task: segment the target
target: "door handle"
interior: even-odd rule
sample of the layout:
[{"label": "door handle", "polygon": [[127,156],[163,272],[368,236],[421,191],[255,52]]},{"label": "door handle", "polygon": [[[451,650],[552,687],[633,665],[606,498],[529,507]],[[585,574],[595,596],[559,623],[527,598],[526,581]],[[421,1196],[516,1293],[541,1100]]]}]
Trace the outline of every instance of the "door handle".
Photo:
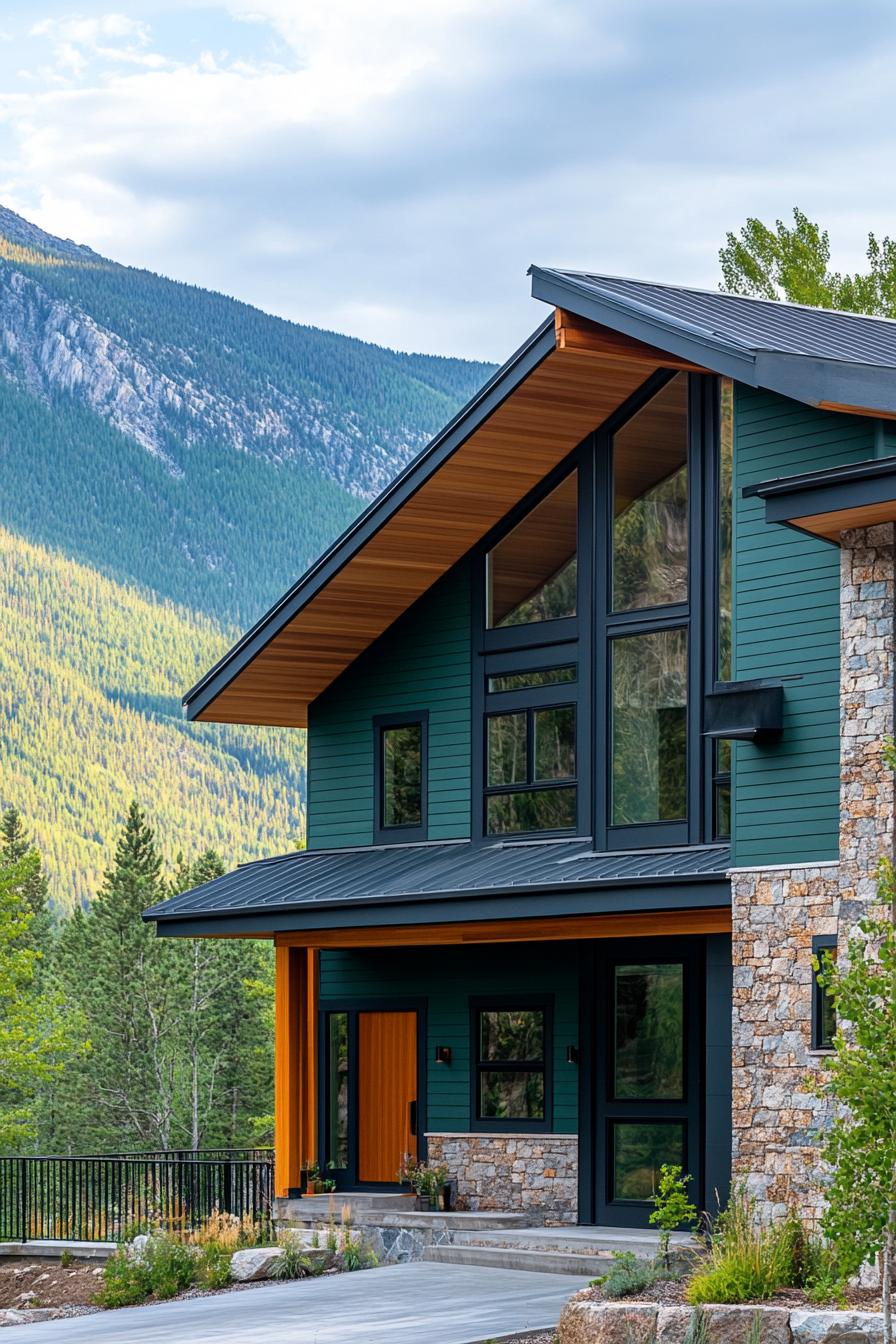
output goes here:
[{"label": "door handle", "polygon": [[418,1124],[418,1107],[416,1099],[409,1102],[409,1128],[412,1135],[416,1135]]}]

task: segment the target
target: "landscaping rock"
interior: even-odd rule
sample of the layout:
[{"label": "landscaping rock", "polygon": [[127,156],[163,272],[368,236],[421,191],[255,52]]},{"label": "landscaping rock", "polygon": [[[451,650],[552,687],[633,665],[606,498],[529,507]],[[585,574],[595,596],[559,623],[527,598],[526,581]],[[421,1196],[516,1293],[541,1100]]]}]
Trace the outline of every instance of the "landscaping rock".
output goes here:
[{"label": "landscaping rock", "polygon": [[561,1344],[653,1344],[656,1334],[658,1309],[656,1304],[615,1302],[598,1303],[573,1300],[566,1305],[561,1316],[558,1331]]},{"label": "landscaping rock", "polygon": [[750,1344],[755,1319],[758,1315],[761,1321],[759,1337],[760,1344],[791,1344],[791,1334],[789,1322],[790,1310],[786,1308],[750,1305],[708,1305],[702,1308],[706,1327],[707,1344]]},{"label": "landscaping rock", "polygon": [[281,1247],[255,1247],[234,1252],[231,1262],[231,1277],[236,1282],[246,1282],[270,1278],[272,1266],[285,1254]]},{"label": "landscaping rock", "polygon": [[857,1311],[802,1309],[791,1311],[790,1324],[794,1344],[883,1344],[883,1315],[878,1313]]},{"label": "landscaping rock", "polygon": [[692,1318],[693,1308],[686,1306],[668,1306],[659,1308],[657,1317],[656,1332],[657,1344],[683,1344]]},{"label": "landscaping rock", "polygon": [[145,1256],[147,1247],[150,1239],[148,1235],[141,1234],[134,1237],[132,1241],[128,1244],[126,1253],[129,1259],[137,1261],[142,1261]]}]

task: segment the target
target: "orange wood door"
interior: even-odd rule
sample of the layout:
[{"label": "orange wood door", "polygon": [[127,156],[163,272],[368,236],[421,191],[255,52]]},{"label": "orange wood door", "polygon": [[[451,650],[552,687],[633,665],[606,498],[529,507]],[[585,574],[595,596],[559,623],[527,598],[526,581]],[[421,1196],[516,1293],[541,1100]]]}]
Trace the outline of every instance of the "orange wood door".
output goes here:
[{"label": "orange wood door", "polygon": [[415,1012],[397,1012],[361,1011],[358,1018],[358,1178],[360,1182],[395,1183],[403,1155],[409,1153],[416,1158],[416,1137],[411,1128],[411,1104],[417,1100],[417,1016]]}]

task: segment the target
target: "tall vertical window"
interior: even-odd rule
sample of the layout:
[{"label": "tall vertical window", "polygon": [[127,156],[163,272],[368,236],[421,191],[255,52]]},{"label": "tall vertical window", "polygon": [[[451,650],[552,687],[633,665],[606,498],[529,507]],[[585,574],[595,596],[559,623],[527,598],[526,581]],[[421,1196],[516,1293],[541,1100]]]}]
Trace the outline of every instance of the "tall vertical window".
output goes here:
[{"label": "tall vertical window", "polygon": [[[719,385],[718,491],[716,533],[717,545],[716,616],[716,680],[729,682],[733,676],[733,434],[733,380],[722,378]],[[732,744],[726,740],[713,743],[713,838],[727,838],[731,833],[731,782]]]},{"label": "tall vertical window", "polygon": [[518,626],[575,616],[577,609],[577,559],[578,473],[574,471],[538,504],[487,553],[486,560],[486,622],[488,629]]},{"label": "tall vertical window", "polygon": [[819,971],[814,973],[813,982],[812,1027],[812,1049],[821,1051],[833,1049],[837,1026],[836,1016],[833,1000],[828,987],[820,982],[819,976],[826,970],[830,962],[836,959],[837,945],[835,936],[821,935],[813,938],[812,945],[813,959],[819,964]]},{"label": "tall vertical window", "polygon": [[658,391],[613,437],[612,609],[620,612],[688,601],[688,378],[680,373]]},{"label": "tall vertical window", "polygon": [[549,1012],[546,1005],[524,1004],[509,1006],[472,1002],[471,1007],[474,1041],[473,1058],[475,1062],[474,1103],[473,1121],[478,1126],[506,1127],[508,1123],[516,1123],[525,1129],[546,1128],[549,1111]]},{"label": "tall vertical window", "polygon": [[327,1096],[327,1161],[332,1163],[336,1169],[346,1169],[349,1163],[348,1086],[348,1015],[344,1011],[327,1014],[328,1091]]},{"label": "tall vertical window", "polygon": [[421,715],[394,722],[376,721],[377,745],[377,784],[379,829],[381,839],[421,838],[425,832],[426,728],[426,718]]},{"label": "tall vertical window", "polygon": [[611,810],[613,826],[679,821],[687,817],[687,678],[688,664],[687,631],[677,627],[612,640],[612,801]]}]

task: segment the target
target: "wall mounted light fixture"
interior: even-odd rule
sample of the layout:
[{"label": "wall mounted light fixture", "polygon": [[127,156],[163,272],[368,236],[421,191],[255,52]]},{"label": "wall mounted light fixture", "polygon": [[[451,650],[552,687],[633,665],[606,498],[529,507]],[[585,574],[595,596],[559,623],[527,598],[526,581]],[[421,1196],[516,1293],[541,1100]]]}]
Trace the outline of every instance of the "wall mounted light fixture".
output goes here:
[{"label": "wall mounted light fixture", "polygon": [[568,1064],[578,1064],[580,1056],[579,1053],[579,1049],[577,1045],[571,1044],[567,1046],[566,1053],[566,1060]]},{"label": "wall mounted light fixture", "polygon": [[450,1046],[440,1045],[435,1046],[435,1062],[438,1064],[443,1064],[450,1065],[452,1054]]}]

